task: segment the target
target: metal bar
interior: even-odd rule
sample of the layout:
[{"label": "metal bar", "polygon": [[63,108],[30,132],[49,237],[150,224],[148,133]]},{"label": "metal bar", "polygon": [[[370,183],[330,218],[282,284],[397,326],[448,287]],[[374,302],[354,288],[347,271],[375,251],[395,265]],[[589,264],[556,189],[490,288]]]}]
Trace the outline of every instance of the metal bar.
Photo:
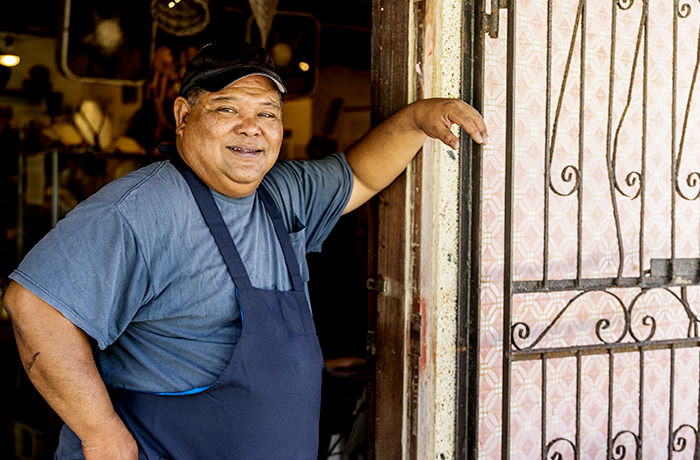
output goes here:
[{"label": "metal bar", "polygon": [[[561,88],[556,107],[552,129],[552,134],[550,146],[550,153],[549,157],[550,169],[554,154],[560,116],[563,105],[565,92],[574,52],[575,45],[581,19],[584,2],[584,0],[579,0],[574,26],[571,36],[569,48],[567,55],[564,73],[562,79]],[[576,181],[575,188],[567,192],[558,191],[551,182],[548,185],[555,194],[562,196],[569,196],[575,191],[579,184],[579,180],[580,172],[570,165],[564,167],[564,172],[570,177],[567,179],[562,176],[565,181],[570,181],[571,168],[576,170]]]},{"label": "metal bar", "polygon": [[676,277],[690,279],[697,279],[700,285],[700,258],[677,258],[673,260],[669,259],[660,259],[652,258],[650,261],[650,273],[651,277],[665,277],[670,279],[671,273],[671,265],[675,266],[675,273]]},{"label": "metal bar", "polygon": [[581,444],[581,387],[582,365],[581,358],[582,356],[580,350],[576,354],[576,427],[575,443],[576,447],[576,454],[575,456],[576,460],[580,460]]},{"label": "metal bar", "polygon": [[546,95],[545,118],[545,144],[544,167],[544,192],[543,233],[543,264],[542,285],[547,287],[548,283],[549,255],[548,249],[549,245],[549,210],[550,194],[551,172],[551,157],[554,153],[550,151],[551,147],[551,129],[550,125],[551,121],[552,59],[552,0],[548,0],[547,5],[547,42],[546,65]]},{"label": "metal bar", "polygon": [[580,57],[579,110],[579,137],[578,168],[579,172],[577,196],[578,205],[577,216],[577,247],[576,276],[577,284],[580,285],[582,274],[582,237],[583,215],[583,183],[584,149],[584,135],[585,131],[584,127],[585,95],[585,79],[586,29],[586,0],[582,0],[581,12]]},{"label": "metal bar", "polygon": [[638,440],[639,438],[638,449],[636,459],[642,460],[643,456],[643,432],[644,410],[644,349],[642,346],[639,350],[640,358],[639,394],[638,411],[639,415],[638,420]]},{"label": "metal bar", "polygon": [[634,287],[657,288],[691,286],[698,284],[695,280],[690,278],[678,277],[674,280],[667,276],[646,276],[642,281],[639,277],[615,278],[586,278],[582,279],[579,286],[576,279],[549,280],[547,286],[544,287],[541,280],[533,281],[514,281],[513,286],[513,294],[519,294],[546,292],[577,291],[604,290],[610,288],[630,288]]},{"label": "metal bar", "polygon": [[547,408],[546,401],[547,403],[547,356],[542,354],[541,359],[541,389],[542,387],[541,394],[542,397],[541,406],[541,458],[544,459],[546,454],[547,438],[546,410]]},{"label": "metal bar", "polygon": [[579,352],[584,356],[591,355],[604,354],[613,351],[617,353],[630,352],[638,351],[642,347],[646,350],[655,350],[668,349],[672,346],[676,348],[686,348],[700,345],[700,337],[693,338],[636,342],[621,342],[605,344],[585,345],[581,345],[573,347],[556,347],[522,350],[513,350],[511,353],[511,358],[513,362],[532,360],[537,359],[541,356],[546,355],[551,359],[575,356]]},{"label": "metal bar", "polygon": [[[640,207],[639,252],[639,276],[643,286],[645,282],[644,273],[644,241],[646,194],[646,181],[647,133],[647,127],[648,115],[647,111],[648,89],[648,14],[646,14],[644,24],[644,43],[643,66],[643,93],[642,134],[642,142],[640,178]],[[645,0],[645,8],[648,8],[648,4]]]},{"label": "metal bar", "polygon": [[59,207],[59,189],[58,166],[59,153],[58,150],[53,150],[51,153],[51,160],[52,168],[51,166],[52,186],[51,209],[51,226],[54,227],[58,221]]},{"label": "metal bar", "polygon": [[[457,408],[458,414],[455,438],[455,458],[478,458],[479,403],[480,303],[481,243],[482,149],[476,143],[464,141],[460,145],[460,195],[459,258],[459,283],[457,295],[458,310],[457,343],[458,350],[457,387]],[[462,48],[462,81],[461,92],[462,98],[483,113],[483,67],[486,35],[484,29],[484,0],[466,0],[463,7]]]},{"label": "metal bar", "polygon": [[671,227],[670,231],[671,235],[671,257],[672,261],[671,268],[671,277],[675,279],[675,265],[674,261],[676,252],[676,243],[675,239],[676,231],[676,204],[675,181],[677,165],[676,162],[676,121],[677,99],[677,71],[678,33],[678,0],[673,0],[673,24],[672,47],[673,51],[672,64],[672,88],[671,119],[671,178],[670,182],[671,188]]},{"label": "metal bar", "polygon": [[[695,443],[694,459],[700,459],[700,384],[698,384],[698,395],[697,418],[697,422],[696,429],[697,427]],[[698,380],[700,383],[700,346],[697,351],[699,351],[698,358]]]},{"label": "metal bar", "polygon": [[614,379],[614,354],[612,349],[608,349],[608,354],[609,367],[608,378],[608,415],[607,438],[607,459],[612,459],[613,421]]},{"label": "metal bar", "polygon": [[491,11],[487,18],[488,24],[487,26],[490,38],[498,38],[499,28],[500,2],[499,0],[491,0]]},{"label": "metal bar", "polygon": [[669,411],[668,428],[669,440],[667,448],[668,448],[668,459],[671,460],[673,455],[673,429],[674,407],[674,396],[675,374],[675,346],[672,345],[670,349],[670,372],[669,395]]},{"label": "metal bar", "polygon": [[506,165],[505,178],[505,200],[504,269],[503,353],[502,442],[502,460],[508,460],[510,456],[510,400],[511,378],[511,332],[513,289],[513,216],[514,192],[514,151],[515,79],[516,63],[515,59],[516,31],[516,12],[517,0],[511,0],[507,18],[508,23],[507,32],[506,121],[505,158]]},{"label": "metal bar", "polygon": [[609,79],[608,118],[606,141],[606,155],[608,174],[610,197],[612,206],[618,244],[618,266],[617,281],[621,280],[623,276],[624,266],[624,251],[620,221],[617,203],[616,190],[616,178],[614,165],[615,161],[612,146],[613,103],[614,87],[616,31],[616,24],[618,1],[611,2],[612,9],[611,32],[610,72]]}]

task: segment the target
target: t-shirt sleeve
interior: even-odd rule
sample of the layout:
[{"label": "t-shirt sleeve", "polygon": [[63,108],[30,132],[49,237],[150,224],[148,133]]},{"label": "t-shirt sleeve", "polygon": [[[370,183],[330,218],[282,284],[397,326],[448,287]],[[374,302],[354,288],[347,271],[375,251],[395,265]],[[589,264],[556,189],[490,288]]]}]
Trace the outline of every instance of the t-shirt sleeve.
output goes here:
[{"label": "t-shirt sleeve", "polygon": [[266,176],[263,184],[270,193],[283,214],[290,232],[298,231],[300,225],[306,228],[306,252],[317,252],[321,250],[323,242],[339,219],[349,200],[353,186],[353,173],[343,153],[337,153],[320,160],[306,161],[280,161]]},{"label": "t-shirt sleeve", "polygon": [[104,349],[119,337],[144,302],[148,292],[149,280],[147,267],[139,250],[133,231],[114,204],[88,200],[82,203],[57,224],[26,256],[10,277],[60,312],[70,321],[97,341],[99,347]]}]

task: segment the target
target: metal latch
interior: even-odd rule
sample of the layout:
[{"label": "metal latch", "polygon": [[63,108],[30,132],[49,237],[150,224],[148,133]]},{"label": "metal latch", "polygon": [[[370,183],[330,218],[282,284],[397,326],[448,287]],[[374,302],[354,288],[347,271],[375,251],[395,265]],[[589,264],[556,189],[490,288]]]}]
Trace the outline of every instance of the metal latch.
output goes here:
[{"label": "metal latch", "polygon": [[499,26],[499,17],[500,9],[508,9],[508,0],[491,0],[491,13],[485,15],[485,30],[491,38],[498,38]]},{"label": "metal latch", "polygon": [[700,258],[677,258],[675,259],[651,259],[649,275],[653,278],[660,279],[668,279],[673,275],[674,279],[670,281],[675,284],[695,284],[700,282]]},{"label": "metal latch", "polygon": [[388,284],[386,280],[370,278],[368,278],[366,282],[366,287],[368,290],[375,291],[381,293],[387,293]]}]

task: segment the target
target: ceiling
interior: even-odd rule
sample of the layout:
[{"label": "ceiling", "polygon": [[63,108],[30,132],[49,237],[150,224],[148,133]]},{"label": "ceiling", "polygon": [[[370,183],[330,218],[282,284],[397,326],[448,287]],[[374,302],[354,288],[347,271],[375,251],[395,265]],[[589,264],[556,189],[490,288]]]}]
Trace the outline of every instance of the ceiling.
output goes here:
[{"label": "ceiling", "polygon": [[[372,0],[353,0],[342,2],[323,0],[279,0],[278,11],[302,12],[312,14],[320,22],[319,64],[323,67],[337,64],[348,65],[354,68],[368,69],[370,64],[370,36]],[[64,2],[56,0],[41,0],[21,1],[4,2],[3,11],[0,15],[0,32],[5,32],[54,37],[59,37],[62,12],[64,8]],[[212,18],[222,17],[220,12],[233,9],[240,10],[246,15],[251,11],[247,0],[209,0],[209,7]],[[100,0],[101,6],[110,1],[119,3],[120,0]]]}]

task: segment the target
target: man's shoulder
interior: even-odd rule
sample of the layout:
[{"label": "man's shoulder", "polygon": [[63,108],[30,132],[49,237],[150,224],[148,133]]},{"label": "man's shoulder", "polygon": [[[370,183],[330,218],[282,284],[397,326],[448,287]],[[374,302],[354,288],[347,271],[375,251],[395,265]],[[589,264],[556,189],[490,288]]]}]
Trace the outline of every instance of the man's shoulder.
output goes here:
[{"label": "man's shoulder", "polygon": [[173,196],[179,188],[178,175],[177,171],[167,160],[153,163],[131,172],[120,178],[111,181],[82,203],[94,206],[106,205],[122,209],[126,209],[135,205],[143,206],[152,201],[158,202]]},{"label": "man's shoulder", "polygon": [[275,184],[279,185],[283,183],[289,186],[300,186],[318,181],[322,181],[331,176],[341,181],[344,175],[343,171],[349,170],[349,166],[343,153],[337,153],[328,156],[322,159],[314,160],[290,160],[278,161],[268,173],[263,180],[263,184],[270,185]]},{"label": "man's shoulder", "polygon": [[150,219],[168,215],[168,210],[173,208],[167,204],[179,200],[181,185],[178,181],[178,172],[167,160],[147,165],[107,184],[91,196],[82,202],[66,217],[68,221],[75,220],[75,215],[81,215],[81,219],[99,219],[103,216],[115,213],[133,224],[141,220],[148,215]]}]

